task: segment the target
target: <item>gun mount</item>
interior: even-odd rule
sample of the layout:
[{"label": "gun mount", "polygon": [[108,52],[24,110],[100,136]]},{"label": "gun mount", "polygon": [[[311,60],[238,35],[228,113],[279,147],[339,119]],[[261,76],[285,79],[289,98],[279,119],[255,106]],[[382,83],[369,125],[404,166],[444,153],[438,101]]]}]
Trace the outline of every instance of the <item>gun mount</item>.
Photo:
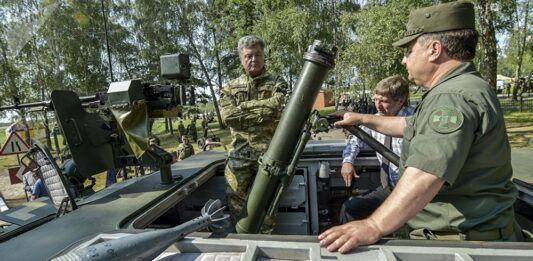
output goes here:
[{"label": "gun mount", "polygon": [[128,166],[157,166],[160,170],[162,184],[169,184],[173,182],[170,170],[171,154],[160,148],[150,148],[148,144],[149,134],[149,118],[158,118],[175,117],[181,115],[181,107],[186,101],[184,81],[190,78],[190,65],[188,55],[182,54],[161,56],[161,76],[168,79],[176,79],[181,82],[177,85],[142,82],[138,79],[111,83],[107,90],[92,96],[80,97],[72,91],[56,90],[51,93],[51,100],[47,101],[23,104],[17,103],[11,106],[0,107],[0,111],[4,110],[37,107],[43,107],[47,110],[54,110],[59,127],[63,135],[79,172],[83,177],[88,178],[95,174],[114,168],[122,168]]}]

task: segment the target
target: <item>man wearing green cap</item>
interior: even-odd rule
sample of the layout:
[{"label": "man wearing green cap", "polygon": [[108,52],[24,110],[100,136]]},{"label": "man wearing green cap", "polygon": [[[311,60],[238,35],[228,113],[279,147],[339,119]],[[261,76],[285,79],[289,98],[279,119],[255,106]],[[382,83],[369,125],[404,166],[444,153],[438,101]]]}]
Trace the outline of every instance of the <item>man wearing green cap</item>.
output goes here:
[{"label": "man wearing green cap", "polygon": [[495,93],[481,77],[471,62],[475,55],[478,35],[475,29],[474,8],[471,3],[461,1],[443,4],[415,10],[410,15],[405,37],[392,45],[407,48],[401,64],[406,66],[410,80],[428,90],[412,117],[389,117],[351,113],[344,114],[342,121],[336,122],[337,126],[361,124],[387,135],[404,138],[400,166],[401,178],[389,197],[371,216],[366,219],[331,228],[319,236],[320,243],[330,251],[346,252],[359,245],[373,244],[383,236],[392,233],[406,223],[411,230],[410,237],[416,239],[466,240],[487,241],[520,240],[519,228],[514,223],[513,205],[517,192],[511,181],[512,171],[510,160],[510,147],[500,106]]}]

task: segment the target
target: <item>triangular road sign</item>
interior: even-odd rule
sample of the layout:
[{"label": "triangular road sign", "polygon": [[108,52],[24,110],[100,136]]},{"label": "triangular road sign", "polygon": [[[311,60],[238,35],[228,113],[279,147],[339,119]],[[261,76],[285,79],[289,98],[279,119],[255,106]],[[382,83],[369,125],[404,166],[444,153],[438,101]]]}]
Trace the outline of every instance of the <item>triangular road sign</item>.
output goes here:
[{"label": "triangular road sign", "polygon": [[10,136],[8,138],[5,143],[0,150],[0,155],[7,155],[23,153],[29,151],[29,147],[19,135],[15,132],[11,132]]}]

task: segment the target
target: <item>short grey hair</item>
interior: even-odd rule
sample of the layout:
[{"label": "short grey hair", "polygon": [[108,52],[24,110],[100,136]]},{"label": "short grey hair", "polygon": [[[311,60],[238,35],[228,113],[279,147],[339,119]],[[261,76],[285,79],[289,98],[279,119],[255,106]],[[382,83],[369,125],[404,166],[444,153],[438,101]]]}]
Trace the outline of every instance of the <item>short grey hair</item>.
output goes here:
[{"label": "short grey hair", "polygon": [[431,40],[437,40],[441,42],[444,48],[445,52],[450,58],[465,62],[466,61],[470,61],[474,59],[476,52],[476,48],[478,41],[478,32],[474,29],[461,29],[459,30],[454,30],[434,33],[430,33],[420,36],[417,40],[420,44],[424,44]]},{"label": "short grey hair", "polygon": [[265,42],[260,38],[254,35],[249,35],[241,38],[240,39],[238,43],[238,50],[239,54],[240,54],[243,48],[250,48],[254,46],[259,46],[263,52],[265,48]]}]

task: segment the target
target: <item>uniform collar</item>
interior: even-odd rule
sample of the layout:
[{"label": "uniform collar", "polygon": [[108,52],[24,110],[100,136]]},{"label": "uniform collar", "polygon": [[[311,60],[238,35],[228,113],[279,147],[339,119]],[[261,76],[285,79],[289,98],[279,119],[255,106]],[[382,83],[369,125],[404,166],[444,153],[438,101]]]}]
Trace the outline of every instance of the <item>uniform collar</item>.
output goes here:
[{"label": "uniform collar", "polygon": [[462,64],[453,69],[452,69],[448,72],[428,91],[424,94],[423,94],[422,98],[426,97],[426,96],[445,82],[455,77],[463,74],[472,73],[477,73],[475,66],[472,62],[466,62]]},{"label": "uniform collar", "polygon": [[244,72],[244,68],[243,70],[243,74],[242,77],[248,80],[257,80],[269,76],[269,72],[268,74],[266,67],[263,67],[263,69],[260,74],[254,77],[251,77]]}]

